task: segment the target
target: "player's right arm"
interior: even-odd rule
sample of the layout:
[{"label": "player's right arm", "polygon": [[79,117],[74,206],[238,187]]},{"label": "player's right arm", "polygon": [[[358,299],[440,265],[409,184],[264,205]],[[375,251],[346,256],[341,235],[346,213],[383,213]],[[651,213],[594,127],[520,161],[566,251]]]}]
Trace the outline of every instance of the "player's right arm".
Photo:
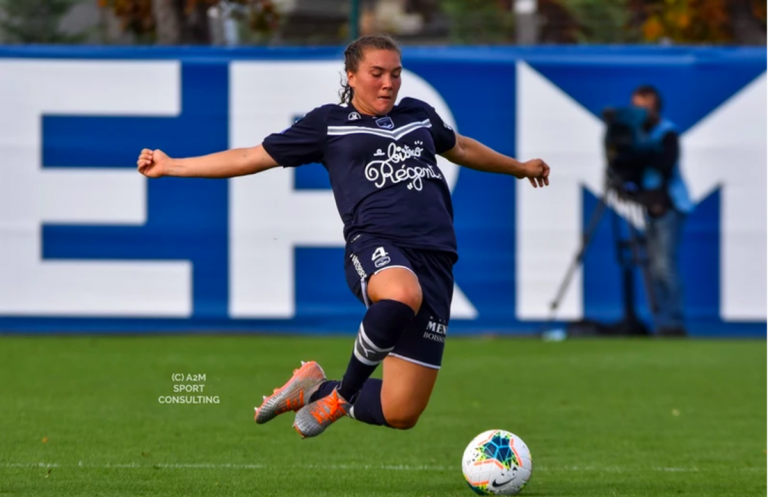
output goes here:
[{"label": "player's right arm", "polygon": [[137,161],[138,171],[145,176],[152,178],[157,178],[165,176],[211,178],[229,178],[257,173],[278,166],[277,162],[268,154],[261,144],[255,147],[234,149],[197,157],[177,159],[171,158],[160,150],[143,149]]},{"label": "player's right arm", "polygon": [[325,149],[327,129],[326,114],[336,105],[327,105],[316,108],[297,121],[293,125],[279,133],[274,133],[266,137],[260,145],[248,148],[240,148],[198,157],[179,159],[172,159],[160,150],[143,149],[137,162],[139,172],[147,177],[154,178],[165,176],[196,177],[201,178],[229,178],[257,173],[277,166],[294,167],[322,160]]}]

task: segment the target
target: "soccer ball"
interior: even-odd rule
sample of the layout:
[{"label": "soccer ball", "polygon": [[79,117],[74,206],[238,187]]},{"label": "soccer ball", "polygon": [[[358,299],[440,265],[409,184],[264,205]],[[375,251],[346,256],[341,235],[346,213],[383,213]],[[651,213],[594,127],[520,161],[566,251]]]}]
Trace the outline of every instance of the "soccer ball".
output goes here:
[{"label": "soccer ball", "polygon": [[490,430],[482,433],[473,439],[465,450],[462,461],[462,468],[465,479],[472,490],[481,495],[516,495],[521,491],[531,477],[533,467],[530,452],[526,444],[518,436],[503,430]]}]

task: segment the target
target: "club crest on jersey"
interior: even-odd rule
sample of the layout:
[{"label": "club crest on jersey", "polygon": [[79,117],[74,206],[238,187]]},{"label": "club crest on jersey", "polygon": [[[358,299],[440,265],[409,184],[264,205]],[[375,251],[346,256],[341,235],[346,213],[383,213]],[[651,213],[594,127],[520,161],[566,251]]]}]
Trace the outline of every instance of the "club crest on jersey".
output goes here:
[{"label": "club crest on jersey", "polygon": [[376,123],[378,127],[385,129],[390,130],[394,128],[394,124],[391,118],[389,117],[383,117],[378,119],[374,122]]},{"label": "club crest on jersey", "polygon": [[361,118],[360,114],[356,112],[351,112],[348,116],[348,121],[353,121],[360,120]]}]

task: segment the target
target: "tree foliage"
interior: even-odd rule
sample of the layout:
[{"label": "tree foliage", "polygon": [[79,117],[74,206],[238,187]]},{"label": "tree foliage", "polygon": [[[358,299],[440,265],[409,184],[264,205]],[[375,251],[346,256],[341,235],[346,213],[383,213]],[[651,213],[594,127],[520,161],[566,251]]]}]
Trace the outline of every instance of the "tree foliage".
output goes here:
[{"label": "tree foliage", "polygon": [[[667,42],[688,44],[707,43],[764,43],[766,23],[766,0],[537,0],[540,23],[540,42],[547,43],[651,43]],[[98,0],[102,6],[110,9],[120,20],[124,30],[144,40],[162,43],[210,43],[205,11],[220,0]],[[459,44],[513,43],[515,39],[513,0],[430,0],[424,4],[446,16],[449,20],[451,41]],[[248,39],[270,37],[279,28],[279,17],[272,0],[230,0],[248,7],[249,13],[242,23],[249,31]],[[20,4],[42,2],[46,0],[0,0]],[[51,0],[55,2],[67,3],[74,0]],[[751,36],[745,36],[744,31],[750,31]]]},{"label": "tree foliage", "polygon": [[75,43],[83,40],[84,36],[79,34],[69,34],[61,31],[60,24],[62,19],[79,0],[0,0],[0,41],[8,43]]},{"label": "tree foliage", "polygon": [[633,7],[633,0],[561,0],[561,2],[571,14],[576,22],[577,28],[575,32],[576,40],[580,42],[599,43],[603,44],[614,43],[636,43],[640,41],[641,34],[637,24],[638,12]]},{"label": "tree foliage", "polygon": [[[542,20],[542,41],[566,43],[582,42],[587,43],[610,43],[665,42],[685,44],[710,44],[742,42],[748,39],[765,43],[766,5],[765,0],[539,0],[539,9]],[[752,36],[744,36],[746,30],[751,31]]]},{"label": "tree foliage", "polygon": [[443,0],[440,7],[450,20],[450,34],[452,42],[461,44],[472,43],[497,43],[514,41],[514,19],[509,0]]},{"label": "tree foliage", "polygon": [[[99,0],[99,5],[103,8],[108,8],[118,17],[124,30],[137,36],[139,39],[167,44],[210,43],[211,39],[208,27],[207,10],[214,5],[219,4],[219,0]],[[231,0],[232,3],[247,7],[248,14],[244,24],[247,28],[256,32],[270,32],[277,27],[280,18],[272,0]]]},{"label": "tree foliage", "polygon": [[733,37],[730,20],[730,5],[733,0],[661,0],[650,3],[647,8],[648,16],[642,27],[644,38],[649,41],[656,41],[664,39],[680,43],[695,43],[699,42],[720,43],[732,41]]}]

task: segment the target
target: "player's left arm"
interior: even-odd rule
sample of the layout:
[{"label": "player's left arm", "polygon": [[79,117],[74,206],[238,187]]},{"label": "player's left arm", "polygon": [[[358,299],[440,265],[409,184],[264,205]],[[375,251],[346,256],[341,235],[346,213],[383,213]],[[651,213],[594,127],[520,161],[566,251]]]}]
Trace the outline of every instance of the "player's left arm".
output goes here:
[{"label": "player's left arm", "polygon": [[521,162],[513,158],[497,152],[474,139],[455,133],[456,140],[453,148],[442,153],[441,155],[452,162],[462,166],[480,171],[512,175],[519,179],[528,178],[534,188],[549,185],[550,168],[542,159],[533,159],[525,162]]}]

